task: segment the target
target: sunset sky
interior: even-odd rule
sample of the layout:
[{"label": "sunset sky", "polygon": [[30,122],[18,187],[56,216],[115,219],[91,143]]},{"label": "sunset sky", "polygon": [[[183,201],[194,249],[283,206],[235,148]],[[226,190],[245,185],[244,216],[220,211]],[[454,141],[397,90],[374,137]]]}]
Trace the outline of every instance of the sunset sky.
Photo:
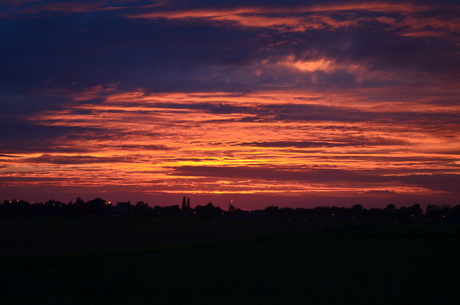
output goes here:
[{"label": "sunset sky", "polygon": [[98,197],[113,201],[144,201],[153,206],[180,204],[183,196],[191,197],[192,206],[211,202],[226,209],[230,199],[240,209],[254,209],[268,206],[313,207],[321,205],[383,207],[390,203],[400,206],[460,203],[460,3],[456,1],[301,1],[137,0],[73,1],[3,0],[0,6],[0,200],[16,198],[30,201],[90,199]]}]

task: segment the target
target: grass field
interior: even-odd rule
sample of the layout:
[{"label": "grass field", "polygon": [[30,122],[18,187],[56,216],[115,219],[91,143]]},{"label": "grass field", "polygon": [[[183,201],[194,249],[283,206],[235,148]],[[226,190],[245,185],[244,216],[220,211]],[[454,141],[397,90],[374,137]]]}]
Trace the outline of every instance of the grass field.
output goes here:
[{"label": "grass field", "polygon": [[[258,222],[148,221],[139,220],[115,221],[88,219],[0,219],[0,226],[3,235],[8,225],[13,226],[9,237],[2,236],[3,258],[0,263],[0,304],[250,304],[460,304],[460,229],[458,225],[436,224],[306,224]],[[17,244],[29,241],[29,246],[43,242],[47,247],[22,248]],[[30,241],[32,237],[40,240]]]}]

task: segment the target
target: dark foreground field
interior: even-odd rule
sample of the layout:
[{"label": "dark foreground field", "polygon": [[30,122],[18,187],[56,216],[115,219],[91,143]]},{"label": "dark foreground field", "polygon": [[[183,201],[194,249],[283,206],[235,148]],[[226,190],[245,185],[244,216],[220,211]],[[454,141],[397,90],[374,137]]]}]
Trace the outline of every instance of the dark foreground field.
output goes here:
[{"label": "dark foreground field", "polygon": [[460,226],[451,224],[406,224],[302,223],[178,220],[174,221],[73,219],[44,219],[0,218],[1,241],[0,278],[0,304],[288,304],[460,304]]}]

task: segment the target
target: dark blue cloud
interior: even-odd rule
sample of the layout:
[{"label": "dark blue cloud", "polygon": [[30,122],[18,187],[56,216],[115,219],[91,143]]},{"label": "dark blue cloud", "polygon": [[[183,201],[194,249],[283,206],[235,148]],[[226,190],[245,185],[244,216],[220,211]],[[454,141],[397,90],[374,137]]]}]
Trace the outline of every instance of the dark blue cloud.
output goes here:
[{"label": "dark blue cloud", "polygon": [[92,133],[100,134],[105,134],[109,137],[104,131],[96,128],[57,126],[47,126],[36,123],[17,120],[3,120],[0,124],[0,130],[3,130],[0,134],[0,150],[5,153],[23,153],[46,152],[84,152],[88,150],[83,146],[68,146],[66,142],[70,139],[88,139]]},{"label": "dark blue cloud", "polygon": [[[118,83],[119,90],[126,91],[141,87],[152,92],[183,91],[231,91],[250,90],[283,84],[292,87],[322,90],[336,90],[397,84],[401,80],[375,80],[369,79],[359,82],[347,71],[315,72],[316,83],[311,83],[306,76],[300,83],[302,76],[276,73],[251,75],[253,64],[293,54],[299,59],[313,59],[318,56],[325,56],[343,64],[365,64],[370,70],[394,73],[409,71],[420,73],[458,73],[460,62],[457,55],[458,48],[453,41],[440,38],[408,37],[397,36],[398,29],[390,30],[383,23],[360,21],[361,27],[330,30],[317,29],[307,32],[279,33],[276,29],[228,27],[204,22],[180,20],[126,18],[129,14],[149,12],[147,8],[139,8],[148,2],[138,1],[118,3],[99,3],[94,9],[70,14],[52,14],[38,13],[32,18],[0,19],[0,38],[4,44],[0,84],[1,91],[22,96],[24,91],[39,88],[43,90],[79,90],[99,84]],[[317,1],[292,1],[280,5],[278,1],[231,2],[199,1],[182,2],[170,1],[163,7],[150,8],[154,11],[177,9],[219,8],[260,6],[267,7],[289,7],[300,5],[325,3]],[[267,46],[281,40],[295,42],[272,47],[268,51]],[[124,6],[126,8],[100,11],[96,7]],[[375,17],[377,13],[355,12],[364,18]],[[339,14],[330,18],[342,19]],[[19,7],[28,7],[26,3]],[[61,103],[55,100],[49,103]]]}]

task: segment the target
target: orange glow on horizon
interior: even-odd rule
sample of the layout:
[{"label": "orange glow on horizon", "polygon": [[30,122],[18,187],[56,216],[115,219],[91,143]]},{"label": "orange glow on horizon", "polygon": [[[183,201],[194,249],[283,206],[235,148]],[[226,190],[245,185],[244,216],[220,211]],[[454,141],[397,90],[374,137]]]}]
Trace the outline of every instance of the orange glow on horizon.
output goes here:
[{"label": "orange glow on horizon", "polygon": [[[40,184],[69,185],[75,184],[91,187],[131,186],[145,193],[160,191],[166,193],[185,192],[193,194],[267,194],[276,193],[293,194],[341,192],[384,193],[388,189],[400,193],[421,193],[429,190],[407,184],[394,185],[390,177],[430,174],[434,170],[450,173],[458,173],[457,168],[443,158],[455,157],[460,148],[459,142],[445,139],[418,127],[416,122],[406,122],[396,125],[392,122],[362,120],[334,122],[335,118],[318,120],[314,118],[279,121],[276,111],[271,113],[273,107],[313,107],[319,116],[328,116],[329,112],[322,112],[323,107],[356,113],[364,111],[378,115],[379,111],[390,111],[395,114],[410,111],[410,105],[399,108],[391,107],[385,102],[367,102],[360,98],[353,102],[354,97],[350,93],[330,95],[302,92],[271,91],[236,95],[229,93],[193,93],[151,94],[132,92],[108,95],[103,104],[75,104],[62,111],[48,111],[30,119],[45,125],[102,128],[110,132],[109,137],[96,137],[90,141],[76,139],[62,145],[87,148],[87,153],[23,154],[11,158],[1,157],[9,165],[0,171],[3,175],[19,179],[9,185],[21,185],[21,177],[37,178]],[[338,170],[350,172],[350,178],[335,178],[331,175],[331,181],[314,181],[314,171]],[[436,107],[420,107],[414,110],[420,113],[459,111],[457,106],[440,106]],[[355,173],[365,173],[375,171],[381,177],[367,183],[363,178],[353,181]],[[78,109],[89,110],[83,116],[72,111]],[[66,180],[57,179],[65,172]],[[222,168],[222,175],[213,168]],[[232,107],[239,110],[233,114]]]}]

